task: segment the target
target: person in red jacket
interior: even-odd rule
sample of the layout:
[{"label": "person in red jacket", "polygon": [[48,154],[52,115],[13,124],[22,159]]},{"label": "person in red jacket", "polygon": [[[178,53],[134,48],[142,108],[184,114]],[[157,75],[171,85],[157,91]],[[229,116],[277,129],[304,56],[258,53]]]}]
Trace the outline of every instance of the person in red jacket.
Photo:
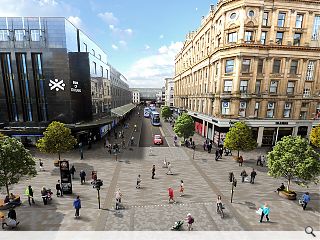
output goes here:
[{"label": "person in red jacket", "polygon": [[175,202],[174,197],[174,192],[172,188],[170,186],[168,190],[169,198],[169,202],[170,204],[171,200],[174,202]]}]

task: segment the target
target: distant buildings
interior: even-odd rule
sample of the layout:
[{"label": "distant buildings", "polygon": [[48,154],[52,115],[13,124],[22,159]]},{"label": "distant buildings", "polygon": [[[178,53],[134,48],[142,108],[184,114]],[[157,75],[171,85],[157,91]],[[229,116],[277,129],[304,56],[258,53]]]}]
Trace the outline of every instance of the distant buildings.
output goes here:
[{"label": "distant buildings", "polygon": [[165,78],[165,104],[166,106],[170,106],[170,107],[174,106],[174,80],[171,78]]},{"label": "distant buildings", "polygon": [[[64,122],[75,132],[81,132],[87,135],[89,132],[99,138],[117,121],[110,118],[111,109],[131,103],[129,88],[125,77],[110,65],[107,60],[107,54],[79,29],[75,28],[66,18],[56,17],[0,17],[0,132],[34,143],[49,123],[54,120]],[[101,135],[101,128],[105,129]]]},{"label": "distant buildings", "polygon": [[140,92],[138,90],[134,90],[133,92],[132,90],[132,102],[136,104],[140,104],[141,100],[140,102]]},{"label": "distant buildings", "polygon": [[320,1],[300,0],[273,1],[263,0],[219,0],[217,6],[212,5],[208,16],[202,18],[201,24],[197,30],[187,34],[183,47],[175,59],[174,94],[174,105],[181,110],[186,110],[194,118],[196,131],[203,136],[213,140],[217,144],[222,144],[229,129],[235,121],[245,121],[251,128],[259,146],[268,146],[273,145],[284,136],[291,135],[308,136],[312,127],[320,123]]},{"label": "distant buildings", "polygon": [[[139,92],[140,102],[148,103],[146,102],[152,102],[156,103],[158,101],[156,100],[162,99],[162,88],[130,88],[130,91],[133,93],[135,93],[135,95],[132,94],[132,102],[134,102],[134,100],[133,96],[137,96],[137,95]],[[156,97],[159,96],[159,93],[161,97],[159,98]]]}]

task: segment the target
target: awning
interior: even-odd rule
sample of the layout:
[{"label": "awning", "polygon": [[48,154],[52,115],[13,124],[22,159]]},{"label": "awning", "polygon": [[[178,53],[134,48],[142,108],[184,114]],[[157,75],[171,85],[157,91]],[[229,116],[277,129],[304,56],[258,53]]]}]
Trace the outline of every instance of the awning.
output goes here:
[{"label": "awning", "polygon": [[130,103],[130,104],[125,105],[112,109],[111,108],[111,113],[121,117],[123,116],[130,111],[135,108],[135,104]]}]

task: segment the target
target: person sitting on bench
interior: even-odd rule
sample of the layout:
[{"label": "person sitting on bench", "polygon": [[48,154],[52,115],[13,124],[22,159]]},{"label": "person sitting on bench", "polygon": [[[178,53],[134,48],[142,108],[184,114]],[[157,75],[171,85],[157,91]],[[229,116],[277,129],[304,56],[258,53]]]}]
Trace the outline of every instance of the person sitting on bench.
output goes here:
[{"label": "person sitting on bench", "polygon": [[284,191],[285,189],[285,187],[283,183],[281,183],[281,186],[277,189],[278,195],[280,191]]}]

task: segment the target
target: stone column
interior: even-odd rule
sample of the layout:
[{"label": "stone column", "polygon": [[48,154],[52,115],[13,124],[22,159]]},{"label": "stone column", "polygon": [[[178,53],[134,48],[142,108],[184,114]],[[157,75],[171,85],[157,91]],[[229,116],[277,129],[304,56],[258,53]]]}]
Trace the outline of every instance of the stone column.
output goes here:
[{"label": "stone column", "polygon": [[258,135],[257,139],[258,147],[261,147],[262,145],[262,141],[263,135],[264,127],[259,127],[258,131]]}]

